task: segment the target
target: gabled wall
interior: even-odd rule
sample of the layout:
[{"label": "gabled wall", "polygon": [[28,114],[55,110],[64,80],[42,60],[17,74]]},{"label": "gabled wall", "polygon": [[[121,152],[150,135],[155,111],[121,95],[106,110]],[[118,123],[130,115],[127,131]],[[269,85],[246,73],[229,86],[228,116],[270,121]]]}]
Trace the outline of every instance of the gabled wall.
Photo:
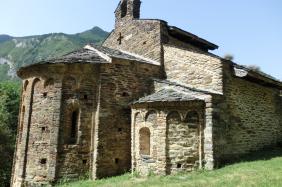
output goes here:
[{"label": "gabled wall", "polygon": [[[161,63],[162,58],[161,41],[161,22],[157,20],[134,20],[136,19],[122,22],[122,25],[117,26],[115,29],[106,40],[102,45],[110,48],[122,50],[132,53],[137,54],[155,61]],[[121,44],[119,40],[120,36],[122,37]]]},{"label": "gabled wall", "polygon": [[164,68],[166,73],[167,79],[173,81],[177,82],[181,84],[188,85],[200,89],[204,89],[213,91],[219,93],[223,93],[223,76],[222,63],[219,58],[217,58],[211,54],[190,48],[190,49],[186,48],[182,48],[176,45],[164,45]]}]

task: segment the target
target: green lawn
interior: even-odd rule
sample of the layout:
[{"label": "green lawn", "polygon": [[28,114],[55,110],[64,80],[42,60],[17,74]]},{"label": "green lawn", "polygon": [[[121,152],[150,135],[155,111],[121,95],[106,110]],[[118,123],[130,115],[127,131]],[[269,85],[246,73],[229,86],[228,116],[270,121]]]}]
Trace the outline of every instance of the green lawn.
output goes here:
[{"label": "green lawn", "polygon": [[191,173],[184,173],[172,176],[152,176],[143,178],[134,176],[130,174],[126,174],[122,176],[94,181],[82,181],[66,184],[58,185],[61,187],[92,187],[96,186],[107,187],[145,187],[149,186],[158,187],[164,187],[168,186],[177,187],[238,187],[282,187],[282,150],[280,148],[271,151],[267,151],[263,153],[255,154],[250,157],[246,158],[246,160],[256,160],[254,161],[243,161],[243,162],[227,166],[223,168],[208,172],[209,171],[199,171]]}]

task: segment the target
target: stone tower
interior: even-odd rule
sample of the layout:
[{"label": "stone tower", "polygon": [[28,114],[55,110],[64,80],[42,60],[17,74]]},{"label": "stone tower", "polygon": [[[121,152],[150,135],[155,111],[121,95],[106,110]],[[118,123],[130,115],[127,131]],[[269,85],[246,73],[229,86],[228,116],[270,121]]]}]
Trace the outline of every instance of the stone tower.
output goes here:
[{"label": "stone tower", "polygon": [[116,24],[119,24],[120,22],[127,21],[131,19],[139,19],[140,17],[140,13],[141,1],[139,0],[121,0],[115,12],[116,20]]}]

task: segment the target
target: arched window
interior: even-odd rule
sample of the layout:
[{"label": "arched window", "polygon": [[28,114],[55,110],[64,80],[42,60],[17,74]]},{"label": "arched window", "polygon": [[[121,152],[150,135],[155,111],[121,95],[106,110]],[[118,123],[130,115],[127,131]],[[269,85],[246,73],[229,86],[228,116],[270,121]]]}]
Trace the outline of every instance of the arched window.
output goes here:
[{"label": "arched window", "polygon": [[140,146],[139,144],[140,148],[140,154],[143,155],[150,155],[150,132],[149,128],[143,127],[145,128],[141,128],[139,133],[140,135],[140,141],[139,139]]},{"label": "arched window", "polygon": [[78,120],[79,114],[78,110],[74,110],[76,111],[72,112],[71,119],[71,126],[69,140],[69,144],[76,144],[77,135],[78,125]]},{"label": "arched window", "polygon": [[125,17],[127,13],[127,0],[123,0],[121,6],[121,18]]}]

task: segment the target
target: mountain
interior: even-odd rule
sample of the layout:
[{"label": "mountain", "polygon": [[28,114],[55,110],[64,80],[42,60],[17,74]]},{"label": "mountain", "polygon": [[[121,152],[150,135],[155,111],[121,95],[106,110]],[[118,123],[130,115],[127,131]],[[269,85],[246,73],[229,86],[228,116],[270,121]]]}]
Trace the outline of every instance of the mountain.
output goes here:
[{"label": "mountain", "polygon": [[3,42],[7,41],[8,40],[12,39],[12,37],[8,35],[0,35],[0,43]]},{"label": "mountain", "polygon": [[101,44],[105,39],[109,33],[105,31],[98,27],[95,27],[90,30],[85,31],[81,33],[74,34],[54,33],[42,35],[22,37],[14,37],[7,35],[0,35],[0,81],[12,79],[16,79],[16,70],[22,66],[32,64],[43,59],[58,57],[77,49],[78,49],[89,43]]}]

